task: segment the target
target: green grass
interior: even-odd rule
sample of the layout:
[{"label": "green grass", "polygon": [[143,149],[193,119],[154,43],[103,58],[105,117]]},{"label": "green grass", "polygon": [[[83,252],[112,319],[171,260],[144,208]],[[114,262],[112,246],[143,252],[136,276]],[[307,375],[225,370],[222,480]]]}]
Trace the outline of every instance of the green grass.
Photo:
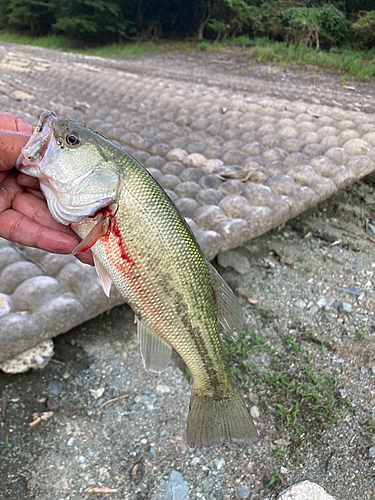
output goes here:
[{"label": "green grass", "polygon": [[[305,70],[300,66],[311,65],[337,71],[352,75],[362,81],[366,81],[375,76],[375,49],[364,51],[345,49],[341,50],[335,49],[329,51],[318,51],[303,44],[297,46],[288,45],[284,42],[272,42],[267,38],[257,38],[251,39],[246,36],[241,36],[229,42],[221,43],[215,43],[207,41],[160,41],[156,42],[150,41],[119,43],[114,43],[96,47],[76,47],[61,36],[53,35],[38,38],[6,32],[2,31],[0,35],[0,41],[14,43],[39,46],[51,49],[60,49],[68,51],[112,58],[171,51],[199,52],[219,52],[228,47],[244,46],[248,48],[248,57],[259,62],[275,62],[283,69],[288,63],[296,66],[295,70],[296,76],[303,76]],[[346,75],[340,77],[340,82],[343,86],[346,81]],[[254,69],[254,65],[251,61],[248,66],[250,71]],[[316,76],[316,70],[311,70],[311,76]]]},{"label": "green grass", "polygon": [[328,69],[345,72],[355,76],[360,80],[366,81],[375,76],[375,50],[365,51],[361,51],[345,49],[338,51],[337,49],[329,51],[318,51],[314,48],[310,48],[303,44],[296,46],[292,45],[288,45],[284,42],[272,42],[265,38],[246,39],[246,37],[238,37],[235,42],[249,47],[248,56],[251,58],[256,58],[258,62],[263,62],[270,61],[278,63],[289,63],[299,65],[313,65]]},{"label": "green grass", "polygon": [[[280,334],[276,350],[274,339],[272,342],[256,331],[242,333],[236,341],[229,338],[224,339],[223,343],[224,351],[233,374],[239,383],[248,390],[250,385],[264,406],[264,411],[270,411],[275,414],[277,427],[281,430],[287,428],[290,432],[290,439],[298,441],[300,434],[314,430],[319,430],[323,427],[335,424],[339,417],[340,412],[350,405],[341,397],[337,387],[338,383],[334,377],[326,375],[315,359],[308,355],[303,345],[291,334]],[[255,361],[266,357],[269,361],[260,363]]]}]

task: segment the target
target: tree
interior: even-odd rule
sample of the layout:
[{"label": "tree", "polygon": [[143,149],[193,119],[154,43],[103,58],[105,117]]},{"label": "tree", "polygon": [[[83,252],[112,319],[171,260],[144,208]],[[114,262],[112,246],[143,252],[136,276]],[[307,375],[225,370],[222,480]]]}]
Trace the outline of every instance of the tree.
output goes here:
[{"label": "tree", "polygon": [[354,40],[361,45],[368,48],[372,48],[375,47],[375,11],[373,10],[368,12],[360,12],[359,16],[356,22],[352,24],[351,28],[354,35]]},{"label": "tree", "polygon": [[28,31],[33,35],[42,35],[49,32],[51,24],[54,20],[54,2],[50,0],[9,0],[7,22],[9,28],[19,30],[24,30]]},{"label": "tree", "polygon": [[56,21],[52,27],[55,32],[62,33],[69,38],[91,42],[105,42],[114,39],[120,39],[130,22],[123,17],[119,4],[121,0],[116,1],[94,0],[65,0],[61,3],[59,2],[59,10],[56,14]]}]

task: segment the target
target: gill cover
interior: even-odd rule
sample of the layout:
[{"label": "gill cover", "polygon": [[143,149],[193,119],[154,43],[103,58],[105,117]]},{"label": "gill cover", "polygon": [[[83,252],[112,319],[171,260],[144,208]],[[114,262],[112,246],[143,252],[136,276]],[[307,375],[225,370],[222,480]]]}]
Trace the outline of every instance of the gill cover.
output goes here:
[{"label": "gill cover", "polygon": [[111,148],[116,146],[102,138],[99,134],[73,120],[58,118],[51,111],[46,111],[41,114],[37,127],[22,151],[16,163],[17,168],[24,173],[39,179],[41,188],[46,198],[49,209],[55,219],[66,225],[83,220],[85,217],[92,216],[115,200],[119,182],[119,173],[115,162],[111,160]]}]

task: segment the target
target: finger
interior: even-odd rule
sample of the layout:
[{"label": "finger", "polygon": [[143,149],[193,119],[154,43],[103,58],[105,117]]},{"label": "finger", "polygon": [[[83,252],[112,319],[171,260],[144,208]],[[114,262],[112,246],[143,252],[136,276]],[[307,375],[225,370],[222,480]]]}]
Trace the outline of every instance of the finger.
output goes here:
[{"label": "finger", "polygon": [[25,132],[29,134],[33,133],[34,127],[24,120],[10,113],[6,112],[0,112],[0,129],[18,132]]},{"label": "finger", "polygon": [[21,186],[35,190],[39,190],[40,192],[40,188],[39,179],[35,178],[21,172],[17,175],[17,183]]},{"label": "finger", "polygon": [[50,213],[46,202],[44,198],[39,198],[28,192],[18,192],[12,203],[12,208],[18,212],[26,216],[30,219],[39,224],[68,234],[74,234],[71,228],[56,221]]},{"label": "finger", "polygon": [[23,132],[14,132],[6,130],[0,130],[0,170],[8,170],[12,168],[15,164],[17,159],[21,152],[21,150],[26,144],[30,138],[30,134]]},{"label": "finger", "polygon": [[25,191],[30,194],[41,200],[47,201],[46,200],[44,194],[39,190],[37,190],[26,188]]},{"label": "finger", "polygon": [[30,246],[55,253],[64,254],[70,254],[77,245],[78,238],[71,234],[64,233],[55,229],[43,226],[32,220],[26,216],[14,210],[10,209],[0,214],[0,236],[8,240],[13,241],[22,245]]}]

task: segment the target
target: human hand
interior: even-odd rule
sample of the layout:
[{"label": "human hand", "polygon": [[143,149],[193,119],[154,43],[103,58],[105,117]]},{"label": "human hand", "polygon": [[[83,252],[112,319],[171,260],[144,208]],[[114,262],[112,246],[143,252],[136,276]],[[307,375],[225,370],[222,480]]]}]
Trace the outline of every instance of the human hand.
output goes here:
[{"label": "human hand", "polygon": [[[37,179],[18,172],[13,168],[18,157],[33,131],[33,127],[25,121],[9,113],[0,112],[0,237],[24,245],[34,247],[54,253],[65,254],[70,254],[77,245],[79,241],[78,237],[70,227],[58,223],[52,216],[49,211]],[[87,252],[78,256],[81,261],[89,264],[93,264],[92,252]]]}]

